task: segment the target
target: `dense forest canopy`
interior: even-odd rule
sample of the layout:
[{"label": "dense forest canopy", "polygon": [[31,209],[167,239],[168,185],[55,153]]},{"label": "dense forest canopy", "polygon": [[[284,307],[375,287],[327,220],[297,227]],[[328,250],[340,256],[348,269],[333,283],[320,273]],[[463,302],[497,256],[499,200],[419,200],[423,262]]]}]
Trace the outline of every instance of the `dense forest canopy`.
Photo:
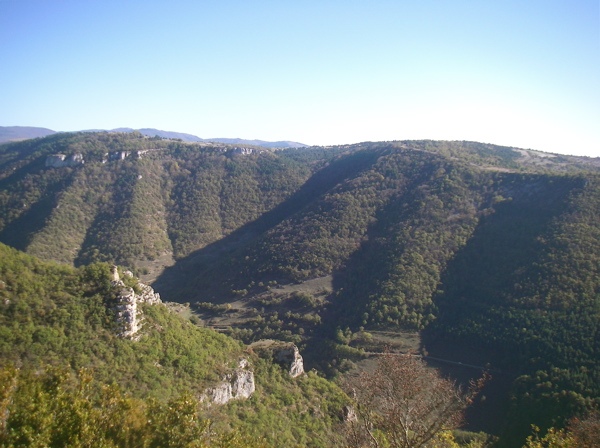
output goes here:
[{"label": "dense forest canopy", "polygon": [[[468,356],[506,376],[502,381],[510,383],[503,408],[506,428],[493,428],[510,447],[527,436],[531,422],[547,428],[599,406],[600,363],[600,160],[468,142],[407,141],[276,150],[211,143],[191,143],[144,136],[138,133],[62,134],[0,146],[0,241],[42,259],[62,262],[80,268],[55,267],[72,279],[107,262],[125,266],[152,283],[165,299],[189,304],[203,326],[221,327],[247,344],[268,337],[295,342],[306,355],[307,364],[332,377],[347,370],[376,348],[372,335],[386,333],[418,334],[421,353],[459,363]],[[36,330],[21,319],[48,306],[34,301],[12,316],[33,342]],[[35,350],[19,348],[22,341],[7,338],[2,342],[7,354],[24,353],[36,360]],[[90,364],[95,358],[84,350],[73,349],[73,367]],[[87,337],[101,339],[104,317],[100,310]],[[68,335],[53,331],[50,337],[58,357]],[[80,321],[92,311],[76,309],[68,315]],[[56,294],[51,290],[42,290],[42,296]],[[79,294],[96,297],[84,288]]]}]

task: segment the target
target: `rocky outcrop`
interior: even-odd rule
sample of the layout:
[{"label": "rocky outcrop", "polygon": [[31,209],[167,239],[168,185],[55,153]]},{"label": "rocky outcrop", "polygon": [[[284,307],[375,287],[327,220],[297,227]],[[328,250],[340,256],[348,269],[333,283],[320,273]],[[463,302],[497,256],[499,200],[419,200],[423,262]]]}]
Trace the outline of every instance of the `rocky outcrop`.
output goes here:
[{"label": "rocky outcrop", "polygon": [[200,400],[213,404],[225,404],[232,400],[248,399],[255,392],[255,386],[254,373],[250,369],[247,359],[241,359],[237,367],[233,372],[226,375],[221,382],[214,387],[206,390]]},{"label": "rocky outcrop", "polygon": [[303,360],[302,356],[300,355],[299,350],[295,344],[290,344],[286,347],[282,347],[274,352],[275,361],[284,366],[288,371],[291,377],[295,378],[304,373]]},{"label": "rocky outcrop", "polygon": [[117,151],[105,153],[103,158],[102,163],[106,163],[109,161],[115,161],[124,160],[131,157],[135,159],[140,159],[151,150],[145,149],[147,150],[129,151]]},{"label": "rocky outcrop", "polygon": [[79,153],[76,153],[68,156],[64,154],[57,154],[51,155],[46,158],[45,165],[47,167],[59,168],[64,167],[70,167],[83,164],[85,163],[83,155]]},{"label": "rocky outcrop", "polygon": [[249,155],[253,153],[255,151],[251,148],[239,147],[235,147],[232,152],[237,155]]},{"label": "rocky outcrop", "polygon": [[262,340],[252,344],[250,347],[261,355],[272,358],[277,363],[286,369],[292,378],[296,378],[304,373],[303,359],[297,346],[293,343],[270,340]]},{"label": "rocky outcrop", "polygon": [[108,158],[110,161],[123,160],[130,156],[131,152],[129,151],[115,151],[117,152],[113,152],[109,153]]},{"label": "rocky outcrop", "polygon": [[237,155],[263,154],[266,151],[258,149],[254,148],[242,147],[237,147],[232,150],[232,154]]},{"label": "rocky outcrop", "polygon": [[344,422],[348,423],[353,422],[357,422],[358,418],[355,410],[353,406],[347,405],[342,408],[342,418]]},{"label": "rocky outcrop", "polygon": [[[138,282],[134,289],[128,286],[121,280],[116,266],[112,267],[112,285],[116,288],[120,288],[117,298],[116,310],[117,314],[117,320],[119,324],[119,336],[124,338],[136,340],[139,338],[139,333],[143,319],[142,310],[137,306],[141,303],[156,304],[162,303],[159,294],[155,292],[150,286]],[[123,274],[129,277],[134,277],[128,270]]]}]

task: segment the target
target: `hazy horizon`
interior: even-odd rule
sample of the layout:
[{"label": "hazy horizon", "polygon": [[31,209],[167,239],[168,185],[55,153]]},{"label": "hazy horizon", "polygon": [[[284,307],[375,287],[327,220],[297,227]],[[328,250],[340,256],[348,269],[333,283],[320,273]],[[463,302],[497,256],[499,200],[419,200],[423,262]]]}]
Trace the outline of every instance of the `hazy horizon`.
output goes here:
[{"label": "hazy horizon", "polygon": [[0,122],[7,126],[36,126],[64,132],[91,129],[150,128],[190,134],[203,138],[238,138],[271,141],[289,140],[310,145],[334,145],[373,141],[420,139],[475,141],[555,153],[600,156],[600,7],[597,1],[455,2],[340,1],[291,3],[262,1],[193,2],[189,1],[101,2],[0,1],[0,54],[5,68],[0,75]]}]

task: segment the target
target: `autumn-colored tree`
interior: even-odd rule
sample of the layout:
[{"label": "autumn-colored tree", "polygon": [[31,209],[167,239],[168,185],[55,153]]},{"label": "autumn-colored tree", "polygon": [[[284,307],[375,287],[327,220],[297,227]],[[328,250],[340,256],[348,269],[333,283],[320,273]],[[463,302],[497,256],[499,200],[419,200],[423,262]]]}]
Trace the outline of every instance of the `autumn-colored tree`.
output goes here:
[{"label": "autumn-colored tree", "polygon": [[429,368],[419,356],[387,353],[380,358],[375,371],[364,371],[353,383],[351,392],[355,402],[355,414],[348,417],[346,442],[348,447],[394,447],[411,448],[424,446],[442,431],[457,427],[462,420],[463,412],[483,385],[485,378],[473,383],[469,389],[464,391],[448,379],[442,378],[436,370]]},{"label": "autumn-colored tree", "polygon": [[550,428],[542,438],[540,435],[540,428],[534,425],[532,426],[533,432],[526,440],[525,448],[596,448],[600,446],[600,414],[596,411],[582,418],[572,418],[565,429]]}]

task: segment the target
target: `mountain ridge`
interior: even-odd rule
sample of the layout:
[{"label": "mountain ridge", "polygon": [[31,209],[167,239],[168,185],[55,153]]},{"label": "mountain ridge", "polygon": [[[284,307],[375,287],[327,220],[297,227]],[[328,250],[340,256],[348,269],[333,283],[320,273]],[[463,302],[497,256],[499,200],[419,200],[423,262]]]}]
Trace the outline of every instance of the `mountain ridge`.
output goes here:
[{"label": "mountain ridge", "polygon": [[460,365],[476,352],[479,357],[472,364],[510,373],[505,393],[507,403],[520,403],[521,408],[507,411],[506,418],[519,416],[525,435],[531,423],[549,426],[555,418],[568,418],[600,402],[599,349],[592,336],[598,332],[600,303],[600,159],[539,153],[535,151],[473,142],[419,140],[277,150],[237,151],[234,145],[148,138],[138,133],[75,133],[0,145],[0,240],[37,256],[79,266],[101,261],[128,266],[154,287],[165,300],[188,303],[203,325],[220,329],[247,343],[274,338],[297,344],[305,354],[306,365],[331,376],[349,371],[367,355],[381,349],[382,334],[411,335],[411,348]]},{"label": "mountain ridge", "polygon": [[[86,130],[74,132],[139,132],[149,137],[159,137],[169,139],[179,139],[188,142],[213,142],[231,144],[260,146],[270,148],[281,148],[304,147],[309,146],[302,143],[289,141],[276,141],[272,142],[268,141],[253,139],[229,138],[220,138],[204,139],[191,134],[169,131],[165,131],[152,128],[144,128],[136,129],[123,127],[109,130],[95,129]],[[19,141],[34,138],[44,137],[60,132],[40,127],[16,126],[0,126],[0,143]]]},{"label": "mountain ridge", "polygon": [[32,138],[46,137],[57,132],[46,128],[26,126],[0,126],[0,143],[25,140]]}]

